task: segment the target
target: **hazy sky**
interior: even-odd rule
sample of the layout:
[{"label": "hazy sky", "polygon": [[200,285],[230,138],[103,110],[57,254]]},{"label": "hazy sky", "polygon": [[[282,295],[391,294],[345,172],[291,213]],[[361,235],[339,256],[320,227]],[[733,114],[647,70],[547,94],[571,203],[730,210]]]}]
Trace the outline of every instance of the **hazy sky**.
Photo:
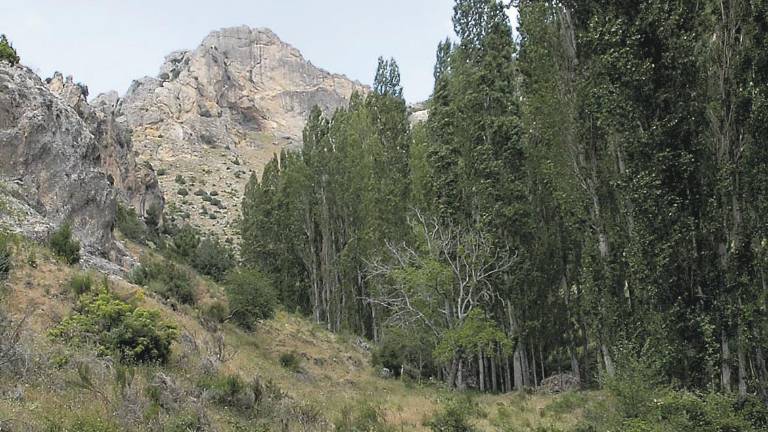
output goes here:
[{"label": "hazy sky", "polygon": [[147,75],[155,76],[166,54],[174,50],[195,48],[211,30],[244,24],[253,27],[269,27],[282,39],[296,47],[316,65],[335,73],[341,73],[367,84],[372,81],[378,56],[394,57],[400,65],[406,98],[412,102],[426,99],[431,92],[434,54],[437,43],[452,33],[451,17],[454,0],[151,0],[40,0],[4,1],[0,2],[0,33],[6,33],[19,53],[23,63],[43,77],[51,76],[56,69],[88,85],[91,95],[115,89],[122,95],[134,79]]}]

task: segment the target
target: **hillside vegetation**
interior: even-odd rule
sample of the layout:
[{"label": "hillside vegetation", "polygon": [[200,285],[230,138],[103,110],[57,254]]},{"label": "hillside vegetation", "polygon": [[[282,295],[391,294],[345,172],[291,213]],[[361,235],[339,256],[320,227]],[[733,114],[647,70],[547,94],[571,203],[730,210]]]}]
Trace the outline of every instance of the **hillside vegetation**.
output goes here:
[{"label": "hillside vegetation", "polygon": [[[0,427],[8,431],[93,431],[144,430],[148,431],[241,430],[329,430],[346,423],[351,430],[429,430],[425,423],[456,395],[436,383],[380,378],[362,339],[331,333],[297,315],[280,310],[273,319],[260,321],[253,332],[244,331],[234,325],[214,322],[202,312],[210,301],[227,301],[221,286],[193,274],[196,307],[163,300],[157,294],[116,277],[86,273],[65,263],[45,247],[15,238],[10,247],[13,253],[10,273],[3,287],[0,314],[4,336],[19,334],[13,345],[17,355],[4,364],[0,376]],[[73,313],[79,295],[99,290],[106,284],[115,298],[137,307],[159,312],[160,317],[178,330],[166,363],[130,363],[99,352],[98,344],[87,340],[77,343],[51,337],[51,331]],[[471,416],[471,423],[483,430],[535,430],[538,426],[563,428],[577,423],[586,402],[598,401],[603,397],[598,392],[555,396],[528,394],[474,396],[479,411]],[[371,422],[373,429],[351,429],[356,422]]]}]

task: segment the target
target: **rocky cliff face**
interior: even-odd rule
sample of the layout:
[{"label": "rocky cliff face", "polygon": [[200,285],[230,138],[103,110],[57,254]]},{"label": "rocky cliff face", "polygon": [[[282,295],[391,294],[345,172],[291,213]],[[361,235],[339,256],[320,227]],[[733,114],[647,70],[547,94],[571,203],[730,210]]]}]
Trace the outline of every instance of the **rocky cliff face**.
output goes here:
[{"label": "rocky cliff face", "polygon": [[38,239],[45,239],[51,228],[69,220],[87,252],[107,256],[113,251],[112,230],[115,212],[115,192],[100,165],[100,144],[85,122],[63,97],[56,96],[39,77],[27,68],[10,66],[0,61],[0,150],[3,156],[0,160],[0,222],[4,227]]},{"label": "rocky cliff face", "polygon": [[329,113],[345,104],[353,91],[368,92],[367,88],[342,76],[319,69],[303,58],[299,51],[282,41],[271,30],[236,27],[213,32],[195,50],[175,52],[167,56],[156,78],[145,77],[134,82],[122,100],[121,109],[125,122],[133,131],[133,142],[142,160],[150,162],[160,174],[160,185],[172,211],[207,229],[232,238],[235,234],[241,196],[251,171],[260,171],[266,161],[283,148],[300,145],[302,128],[311,108],[316,104]]},{"label": "rocky cliff face", "polygon": [[87,100],[87,88],[80,84],[74,84],[72,77],[64,78],[59,72],[47,81],[50,90],[61,98],[77,112],[98,144],[98,158],[99,164],[121,200],[138,211],[140,215],[145,215],[150,207],[155,206],[161,211],[164,205],[164,200],[154,171],[150,165],[137,163],[132,143],[131,131],[121,111],[122,102],[115,91],[100,95],[89,104]]}]

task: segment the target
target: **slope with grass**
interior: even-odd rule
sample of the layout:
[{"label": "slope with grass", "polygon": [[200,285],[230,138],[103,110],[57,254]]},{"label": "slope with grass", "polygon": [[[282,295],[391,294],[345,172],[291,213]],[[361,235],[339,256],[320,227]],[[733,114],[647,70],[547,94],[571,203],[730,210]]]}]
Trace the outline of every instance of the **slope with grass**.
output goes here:
[{"label": "slope with grass", "polygon": [[[260,322],[254,332],[246,332],[229,323],[220,323],[208,313],[211,304],[227,301],[221,286],[193,274],[194,305],[165,301],[155,293],[117,277],[92,274],[86,278],[80,269],[65,265],[45,248],[17,238],[13,245],[13,266],[2,292],[2,310],[12,328],[20,329],[17,359],[0,372],[0,429],[60,431],[165,430],[355,430],[362,423],[373,425],[364,430],[429,430],[427,423],[455,394],[436,384],[383,379],[371,365],[370,354],[355,338],[330,333],[294,314],[279,310],[274,319]],[[77,298],[106,288],[114,299],[137,308],[160,312],[160,317],[179,331],[166,364],[124,364],[109,356],[101,354],[96,342],[53,339],[51,330],[75,311],[82,311],[82,301]],[[479,395],[473,398],[472,423],[480,430],[564,430],[579,421],[584,406],[601,401],[598,393],[555,395]],[[132,245],[134,251],[146,252]]]}]

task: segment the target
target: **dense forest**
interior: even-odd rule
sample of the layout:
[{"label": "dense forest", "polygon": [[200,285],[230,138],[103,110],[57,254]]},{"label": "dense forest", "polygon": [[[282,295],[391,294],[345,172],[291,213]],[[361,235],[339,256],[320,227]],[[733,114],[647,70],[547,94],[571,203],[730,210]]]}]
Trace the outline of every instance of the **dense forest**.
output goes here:
[{"label": "dense forest", "polygon": [[272,276],[284,306],[298,309],[333,331],[355,332],[379,343],[378,359],[411,376],[438,378],[455,387],[474,386],[483,391],[508,391],[533,386],[552,373],[568,370],[587,387],[632,365],[651,368],[662,381],[688,388],[768,396],[767,344],[768,340],[768,231],[768,2],[763,0],[640,1],[626,2],[591,0],[515,2],[521,23],[513,32],[504,4],[486,0],[457,0],[454,10],[455,37],[438,45],[428,121],[410,126],[396,61],[380,60],[372,92],[353,96],[348,107],[326,118],[316,109],[305,128],[302,151],[282,153],[268,164],[261,178],[252,177],[243,200],[243,262]]}]

